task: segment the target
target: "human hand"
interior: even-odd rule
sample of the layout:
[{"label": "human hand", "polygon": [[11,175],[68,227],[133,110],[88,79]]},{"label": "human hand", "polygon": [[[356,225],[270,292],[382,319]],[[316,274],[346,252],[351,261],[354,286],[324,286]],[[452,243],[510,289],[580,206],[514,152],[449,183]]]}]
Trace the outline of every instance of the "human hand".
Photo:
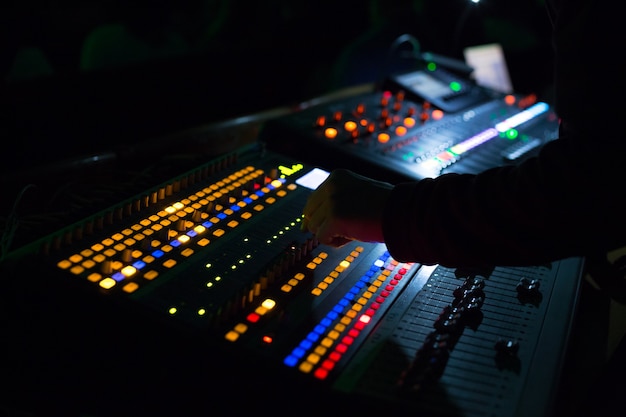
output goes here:
[{"label": "human hand", "polygon": [[327,179],[310,195],[303,210],[302,230],[313,232],[321,243],[336,247],[340,247],[353,240],[368,242],[383,242],[382,224],[383,212],[393,186],[388,183],[374,180],[345,169],[338,169],[331,172]]}]

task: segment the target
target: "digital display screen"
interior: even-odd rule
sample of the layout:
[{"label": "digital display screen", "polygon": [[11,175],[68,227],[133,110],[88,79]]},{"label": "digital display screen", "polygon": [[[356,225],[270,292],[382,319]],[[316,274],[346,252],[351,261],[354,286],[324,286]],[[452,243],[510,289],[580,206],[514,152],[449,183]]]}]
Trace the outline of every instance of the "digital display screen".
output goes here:
[{"label": "digital display screen", "polygon": [[427,99],[437,98],[448,95],[451,91],[449,85],[441,81],[428,73],[422,71],[403,75],[397,77],[397,81],[408,88],[411,89],[418,94]]},{"label": "digital display screen", "polygon": [[310,189],[314,190],[328,177],[330,173],[326,171],[319,168],[314,168],[309,172],[296,180],[296,184],[303,186]]}]

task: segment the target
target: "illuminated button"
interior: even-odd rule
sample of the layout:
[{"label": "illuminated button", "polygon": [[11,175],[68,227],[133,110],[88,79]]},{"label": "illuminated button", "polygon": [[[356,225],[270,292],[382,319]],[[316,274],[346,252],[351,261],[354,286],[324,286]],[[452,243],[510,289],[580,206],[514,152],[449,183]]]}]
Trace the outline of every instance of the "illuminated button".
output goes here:
[{"label": "illuminated button", "polygon": [[147,271],[144,275],[144,278],[148,280],[152,280],[156,278],[158,276],[158,272],[153,270],[149,270],[151,271]]},{"label": "illuminated button", "polygon": [[444,114],[444,112],[438,109],[436,109],[432,111],[431,116],[434,120],[439,120],[443,118]]},{"label": "illuminated button", "polygon": [[121,270],[121,272],[125,277],[129,277],[135,274],[137,271],[135,267],[128,265]]},{"label": "illuminated button", "polygon": [[138,284],[134,282],[129,282],[131,283],[127,283],[122,289],[124,289],[122,290],[128,293],[131,293],[135,291],[139,288],[139,286]]},{"label": "illuminated button", "polygon": [[385,132],[378,134],[378,142],[383,143],[387,143],[390,139],[390,135],[387,133],[383,133]]},{"label": "illuminated button", "polygon": [[225,339],[231,342],[234,342],[238,340],[240,336],[240,334],[236,332],[231,330],[225,334]]},{"label": "illuminated button", "polygon": [[67,260],[63,260],[59,262],[58,261],[57,266],[61,269],[68,269],[73,264],[69,261]]},{"label": "illuminated button", "polygon": [[398,136],[404,136],[407,132],[407,128],[404,126],[397,126],[395,130],[395,134]]},{"label": "illuminated button", "polygon": [[356,130],[358,126],[356,122],[352,121],[346,121],[344,124],[344,129],[349,132],[352,132]]},{"label": "illuminated button", "polygon": [[329,139],[334,139],[337,137],[338,133],[337,129],[333,128],[326,128],[324,132],[325,137]]},{"label": "illuminated button", "polygon": [[175,260],[171,259],[167,260],[162,264],[167,268],[173,268],[175,266],[177,262]]},{"label": "illuminated button", "polygon": [[105,278],[98,284],[103,288],[106,289],[109,289],[115,286],[116,285],[116,281],[113,279],[109,277]]},{"label": "illuminated button", "polygon": [[92,273],[88,275],[87,279],[91,282],[98,282],[101,278],[102,280],[102,275],[98,273]]}]

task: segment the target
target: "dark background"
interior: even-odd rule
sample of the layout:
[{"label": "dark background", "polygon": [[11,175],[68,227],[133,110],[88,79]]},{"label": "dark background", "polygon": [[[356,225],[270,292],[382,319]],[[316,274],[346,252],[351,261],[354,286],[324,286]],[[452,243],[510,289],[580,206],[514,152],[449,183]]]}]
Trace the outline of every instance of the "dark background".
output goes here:
[{"label": "dark background", "polygon": [[0,8],[0,62],[2,113],[0,132],[3,142],[2,172],[33,167],[82,154],[106,152],[207,123],[230,119],[281,106],[287,106],[346,87],[376,81],[389,68],[403,64],[398,57],[388,59],[391,42],[402,34],[411,34],[419,41],[421,50],[461,59],[463,47],[494,42],[502,44],[515,91],[521,93],[549,94],[551,79],[550,25],[542,0],[488,0],[476,5],[467,0],[313,1],[268,0],[264,1],[223,0],[96,0],[78,1],[8,0]]}]

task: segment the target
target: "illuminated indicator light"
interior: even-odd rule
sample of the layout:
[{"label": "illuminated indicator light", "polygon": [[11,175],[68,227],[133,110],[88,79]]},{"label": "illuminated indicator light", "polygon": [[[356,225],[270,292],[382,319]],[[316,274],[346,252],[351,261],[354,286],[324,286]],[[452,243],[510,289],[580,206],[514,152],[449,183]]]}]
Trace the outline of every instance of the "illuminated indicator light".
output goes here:
[{"label": "illuminated indicator light", "polygon": [[137,290],[139,287],[137,283],[132,282],[127,284],[123,287],[123,291],[124,291],[127,293],[131,293]]},{"label": "illuminated indicator light", "polygon": [[125,277],[129,277],[135,274],[137,271],[135,267],[129,265],[129,266],[124,267],[121,271],[121,272]]},{"label": "illuminated indicator light", "polygon": [[241,334],[245,333],[248,329],[248,325],[240,322],[241,323],[236,324],[233,329],[240,334]]},{"label": "illuminated indicator light", "polygon": [[163,266],[167,268],[172,268],[178,263],[175,260],[171,259],[169,259],[163,263]]},{"label": "illuminated indicator light", "polygon": [[69,258],[71,262],[76,263],[80,262],[83,258],[81,255],[76,254],[74,255],[73,255]]},{"label": "illuminated indicator light", "polygon": [[379,143],[387,143],[390,139],[390,135],[387,133],[380,133],[377,139]]},{"label": "illuminated indicator light", "polygon": [[505,104],[510,105],[511,105],[515,104],[516,100],[516,97],[513,95],[506,95],[504,98],[504,100]]},{"label": "illuminated indicator light", "polygon": [[356,130],[358,126],[356,122],[352,121],[346,121],[344,124],[344,129],[349,132],[355,131]]},{"label": "illuminated indicator light", "polygon": [[321,365],[321,368],[326,369],[324,370],[330,371],[335,367],[336,363],[337,362],[328,359],[324,361],[323,361]]},{"label": "illuminated indicator light", "polygon": [[181,243],[185,243],[189,241],[190,239],[191,238],[187,235],[180,235],[177,239],[177,241]]},{"label": "illuminated indicator light", "polygon": [[315,353],[312,353],[308,355],[306,361],[314,365],[318,363],[321,358],[320,357],[320,356]]},{"label": "illuminated indicator light", "polygon": [[206,314],[206,310],[204,308],[200,308],[197,312],[198,315],[203,316]]},{"label": "illuminated indicator light", "polygon": [[326,138],[330,139],[334,139],[337,137],[338,133],[337,129],[333,128],[326,128],[324,132]]},{"label": "illuminated indicator light", "polygon": [[158,272],[153,270],[149,271],[148,271],[144,274],[144,278],[150,280],[152,280],[158,276]]},{"label": "illuminated indicator light", "polygon": [[246,318],[246,320],[252,323],[255,323],[259,321],[260,319],[260,315],[255,312],[251,312],[253,313],[248,314]]},{"label": "illuminated indicator light", "polygon": [[[281,291],[288,293],[293,289],[293,287],[287,284],[283,284],[285,285],[281,286]],[[320,295],[321,293],[318,289],[314,289],[311,293],[314,295]]]},{"label": "illuminated indicator light", "polygon": [[415,126],[416,122],[417,121],[413,118],[408,117],[406,118],[405,118],[403,122],[404,124],[407,128],[411,128]]},{"label": "illuminated indicator light", "polygon": [[100,281],[99,284],[102,288],[107,289],[109,289],[115,286],[116,285],[116,281],[114,279],[107,277]]},{"label": "illuminated indicator light", "polygon": [[307,268],[312,270],[316,268],[317,266],[317,264],[313,262],[310,262],[307,264]]},{"label": "illuminated indicator light", "polygon": [[239,339],[240,335],[240,334],[234,331],[230,331],[225,334],[225,339],[231,342],[234,342]]},{"label": "illuminated indicator light", "polygon": [[168,310],[169,314],[173,315],[177,313],[177,309],[176,307],[172,307]]},{"label": "illuminated indicator light", "polygon": [[354,328],[360,331],[364,329],[366,324],[361,321],[357,321],[359,322],[355,323]]},{"label": "illuminated indicator light", "polygon": [[335,351],[343,354],[344,353],[347,351],[348,347],[347,345],[340,343],[340,345],[339,343],[335,349]]},{"label": "illuminated indicator light", "polygon": [[262,337],[262,341],[266,344],[271,344],[273,342],[273,338],[271,337],[272,336],[266,335]]},{"label": "illuminated indicator light", "polygon": [[303,362],[300,366],[299,369],[301,372],[309,374],[313,369],[313,365],[307,362]]},{"label": "illuminated indicator light", "polygon": [[433,110],[431,114],[431,118],[435,120],[439,120],[443,118],[444,117],[444,113],[442,110],[436,109],[434,110]]},{"label": "illuminated indicator light", "polygon": [[57,266],[61,269],[68,269],[70,266],[71,268],[72,263],[67,260],[62,260],[57,263]]},{"label": "illuminated indicator light", "polygon": [[516,129],[508,129],[505,134],[507,138],[512,140],[518,137],[519,133]]},{"label": "illuminated indicator light", "polygon": [[546,103],[539,102],[517,114],[497,124],[496,124],[495,128],[500,132],[504,132],[511,128],[516,127],[529,120],[539,115],[548,111],[549,107]]},{"label": "illuminated indicator light", "polygon": [[320,345],[316,347],[314,351],[317,355],[322,356],[326,353],[327,349],[326,347]]},{"label": "illuminated indicator light", "polygon": [[94,282],[94,283],[99,281],[102,277],[99,273],[91,273],[87,278],[90,282]]},{"label": "illuminated indicator light", "polygon": [[428,62],[427,65],[427,69],[431,71],[435,71],[437,67],[437,65],[433,62]]},{"label": "illuminated indicator light", "polygon": [[359,331],[355,329],[351,329],[348,333],[348,334],[352,339],[356,338],[359,334],[360,333]]},{"label": "illuminated indicator light", "polygon": [[397,126],[395,130],[396,135],[399,136],[404,136],[407,132],[407,128],[404,126]]}]

